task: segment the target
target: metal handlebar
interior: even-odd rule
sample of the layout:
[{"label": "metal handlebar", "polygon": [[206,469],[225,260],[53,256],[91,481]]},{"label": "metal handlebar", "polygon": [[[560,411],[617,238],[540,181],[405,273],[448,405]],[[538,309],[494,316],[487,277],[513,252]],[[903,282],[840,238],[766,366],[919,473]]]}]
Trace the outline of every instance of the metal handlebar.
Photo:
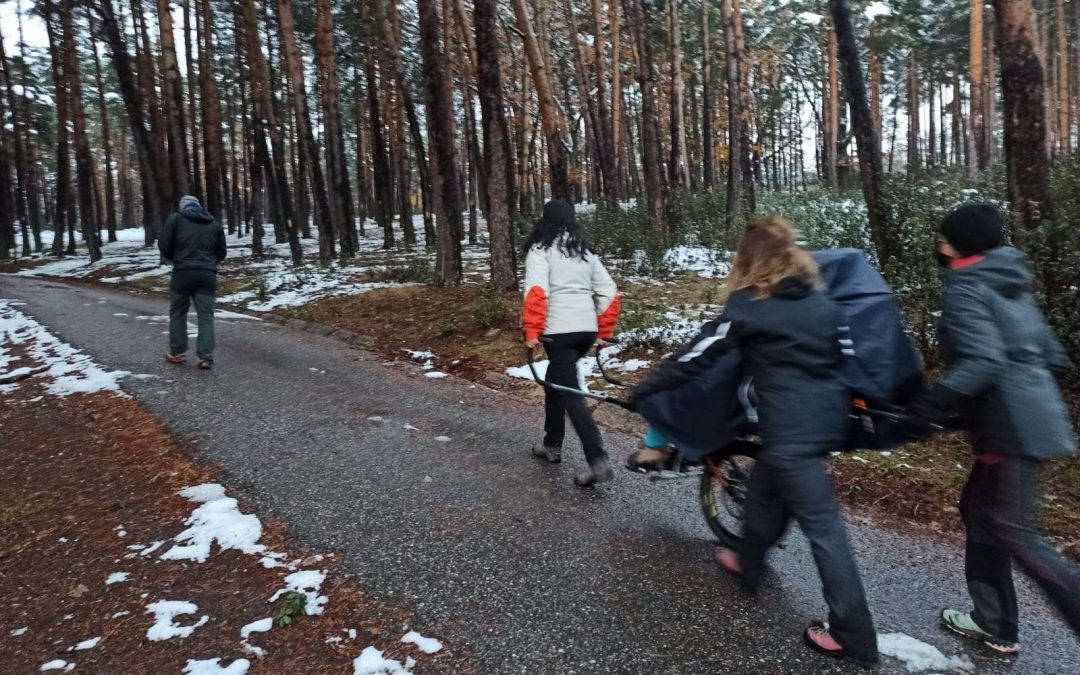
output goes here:
[{"label": "metal handlebar", "polygon": [[[527,363],[535,381],[543,387],[556,391],[616,405],[630,411],[634,411],[634,406],[629,400],[601,393],[593,392],[551,383],[540,377],[535,367],[533,349],[526,348]],[[554,342],[549,338],[541,338],[540,342],[547,347]],[[599,364],[599,347],[596,357]],[[605,374],[605,380],[612,381]],[[630,386],[623,384],[619,384],[618,386]]]}]

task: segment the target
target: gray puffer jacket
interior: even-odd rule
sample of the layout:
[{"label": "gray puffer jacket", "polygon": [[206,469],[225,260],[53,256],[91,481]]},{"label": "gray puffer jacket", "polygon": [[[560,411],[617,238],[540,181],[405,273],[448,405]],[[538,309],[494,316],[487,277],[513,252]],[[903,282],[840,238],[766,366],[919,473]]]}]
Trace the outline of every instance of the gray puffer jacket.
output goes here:
[{"label": "gray puffer jacket", "polygon": [[159,250],[165,259],[173,263],[174,270],[197,269],[217,271],[217,264],[226,257],[226,240],[223,228],[202,206],[189,206],[181,211],[171,215],[167,221],[159,239]]},{"label": "gray puffer jacket", "polygon": [[947,273],[937,336],[946,368],[936,388],[938,395],[946,391],[959,412],[963,428],[969,432],[976,452],[1046,459],[1076,455],[1076,439],[1067,408],[1051,371],[1067,367],[1069,358],[1038,308],[1032,293],[1033,275],[1025,255],[1012,247],[989,250],[984,257],[959,262]]}]

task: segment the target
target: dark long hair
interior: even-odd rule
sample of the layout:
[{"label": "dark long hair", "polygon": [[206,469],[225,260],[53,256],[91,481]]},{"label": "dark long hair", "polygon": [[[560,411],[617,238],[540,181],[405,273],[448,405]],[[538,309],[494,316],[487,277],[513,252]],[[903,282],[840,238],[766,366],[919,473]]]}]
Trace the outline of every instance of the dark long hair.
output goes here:
[{"label": "dark long hair", "polygon": [[545,204],[541,218],[537,221],[523,245],[523,255],[527,255],[535,245],[545,250],[556,244],[562,252],[569,256],[585,259],[592,250],[583,230],[576,220],[573,207],[567,201],[555,199]]}]

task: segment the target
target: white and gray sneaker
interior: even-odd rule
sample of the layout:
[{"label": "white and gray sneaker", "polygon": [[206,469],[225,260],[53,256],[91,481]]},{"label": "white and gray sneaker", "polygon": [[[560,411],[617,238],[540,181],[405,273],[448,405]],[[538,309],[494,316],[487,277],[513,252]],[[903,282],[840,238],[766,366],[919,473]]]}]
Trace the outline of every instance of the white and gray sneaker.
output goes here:
[{"label": "white and gray sneaker", "polygon": [[541,443],[533,446],[532,449],[532,453],[535,457],[542,458],[551,463],[560,463],[562,458],[561,455],[561,446],[549,446]]},{"label": "white and gray sneaker", "polygon": [[581,487],[590,487],[603,482],[611,480],[614,476],[614,472],[607,457],[606,456],[590,464],[576,474],[574,480],[575,484]]},{"label": "white and gray sneaker", "polygon": [[944,609],[941,614],[941,622],[944,627],[956,633],[981,642],[1000,653],[1014,655],[1019,653],[1020,647],[1018,642],[1003,640],[983,629],[976,623],[969,613],[964,613],[950,609]]}]

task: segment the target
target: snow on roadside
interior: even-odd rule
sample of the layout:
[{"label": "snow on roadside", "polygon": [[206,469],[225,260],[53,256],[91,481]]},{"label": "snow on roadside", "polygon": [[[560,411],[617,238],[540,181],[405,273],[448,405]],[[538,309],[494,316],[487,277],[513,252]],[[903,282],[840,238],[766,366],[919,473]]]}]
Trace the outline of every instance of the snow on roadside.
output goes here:
[{"label": "snow on roadside", "polygon": [[177,544],[160,556],[161,560],[190,560],[204,563],[210,555],[212,545],[215,541],[222,550],[235,549],[250,554],[266,552],[266,547],[257,543],[262,534],[262,527],[258,517],[252,514],[242,514],[235,499],[225,496],[224,488],[216,484],[205,484],[184,489],[178,493],[192,501],[202,502],[185,522],[189,527],[174,538]]},{"label": "snow on roadside", "polygon": [[[126,397],[119,387],[120,380],[130,375],[129,371],[109,371],[98,365],[90,356],[57,338],[44,326],[11,306],[9,300],[0,299],[0,371],[14,360],[9,350],[12,346],[24,348],[26,356],[37,366],[47,367],[44,371],[32,377],[48,380],[45,388],[48,395],[65,396],[78,393],[93,393],[108,391]],[[0,385],[0,393],[14,391],[20,384],[16,383]],[[0,372],[0,378],[4,377],[10,373]]]},{"label": "snow on roadside", "polygon": [[205,660],[188,660],[181,675],[245,675],[250,667],[250,662],[246,659],[238,659],[227,666],[220,666],[221,658],[214,658]]},{"label": "snow on roadside", "polygon": [[273,625],[272,618],[268,617],[263,619],[250,623],[242,627],[240,631],[241,638],[246,640],[251,634],[270,631]]},{"label": "snow on roadside", "polygon": [[329,598],[318,593],[326,577],[325,572],[308,570],[293,573],[284,578],[285,587],[277,591],[269,598],[268,602],[272,603],[286,593],[293,592],[302,594],[305,598],[305,615],[321,615]]},{"label": "snow on roadside", "polygon": [[60,670],[66,672],[70,672],[74,670],[76,665],[75,663],[70,663],[61,659],[55,659],[57,660],[50,661],[44,664],[40,667],[40,671],[44,672]]},{"label": "snow on roadside", "polygon": [[382,652],[373,646],[369,646],[353,661],[353,675],[413,675],[410,671],[398,661],[384,657]]},{"label": "snow on roadside", "polygon": [[83,641],[72,647],[69,651],[83,651],[95,648],[99,645],[102,640],[102,637],[95,637]]},{"label": "snow on roadside", "polygon": [[148,629],[146,637],[151,641],[160,641],[170,639],[175,637],[184,638],[190,637],[193,632],[204,625],[209,621],[209,617],[204,614],[195,624],[188,626],[182,626],[175,623],[176,616],[195,614],[198,610],[198,605],[185,601],[165,601],[153,602],[146,607],[147,612],[155,615],[155,623]]},{"label": "snow on roadside", "polygon": [[967,656],[946,656],[938,648],[902,633],[885,633],[878,635],[878,649],[883,654],[897,659],[903,662],[908,672],[945,671],[974,672],[975,666]]},{"label": "snow on roadside", "polygon": [[415,631],[409,631],[402,637],[400,641],[407,644],[412,644],[426,654],[435,654],[443,648],[442,643],[437,639],[425,637]]},{"label": "snow on roadside", "polygon": [[115,572],[110,574],[106,580],[105,584],[107,586],[128,581],[130,574],[126,572]]}]

